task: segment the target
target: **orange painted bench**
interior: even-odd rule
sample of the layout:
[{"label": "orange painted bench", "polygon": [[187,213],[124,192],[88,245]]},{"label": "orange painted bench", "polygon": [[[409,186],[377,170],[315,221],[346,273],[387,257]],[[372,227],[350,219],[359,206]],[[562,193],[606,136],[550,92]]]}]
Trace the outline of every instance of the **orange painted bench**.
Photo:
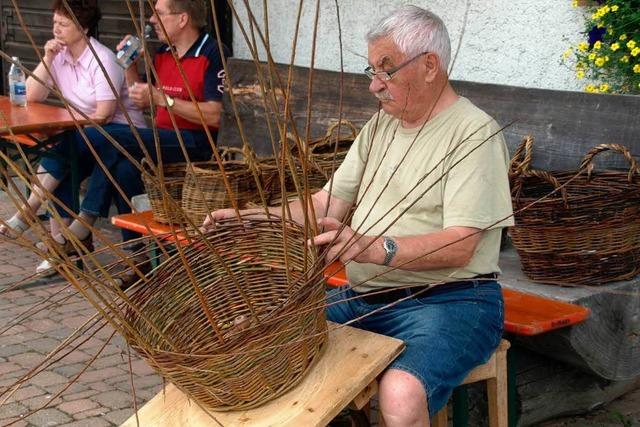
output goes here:
[{"label": "orange painted bench", "polygon": [[[588,308],[506,288],[502,288],[505,307],[505,319],[504,323],[505,331],[519,335],[533,336],[582,322],[589,317],[590,312]],[[338,261],[325,268],[325,276],[328,284],[332,286],[342,286],[348,284],[344,268]]]},{"label": "orange painted bench", "polygon": [[[582,322],[589,317],[590,312],[588,308],[510,289],[502,288],[505,305],[505,331],[516,335],[533,336]],[[167,239],[174,239],[171,225],[154,221],[151,211],[112,216],[111,221],[114,226],[126,229],[146,235],[160,235],[167,234]],[[327,282],[330,286],[340,286],[348,284],[343,266],[339,263],[335,263],[328,266],[325,270],[325,275]],[[174,231],[178,226],[173,226]]]}]

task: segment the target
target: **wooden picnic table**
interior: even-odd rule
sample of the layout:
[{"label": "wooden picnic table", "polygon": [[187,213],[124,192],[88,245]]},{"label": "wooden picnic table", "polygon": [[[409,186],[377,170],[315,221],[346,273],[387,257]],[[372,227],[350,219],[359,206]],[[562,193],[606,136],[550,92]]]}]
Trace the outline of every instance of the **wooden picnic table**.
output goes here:
[{"label": "wooden picnic table", "polygon": [[[70,113],[64,108],[36,102],[30,102],[24,107],[14,106],[10,101],[9,97],[4,96],[0,96],[0,136],[12,134],[23,135],[36,133],[41,134],[54,133],[61,130],[75,128],[76,125]],[[76,120],[80,125],[88,125],[90,122],[78,116]]]},{"label": "wooden picnic table", "polygon": [[[0,149],[6,154],[8,148],[15,148],[15,143],[23,145],[22,150],[27,154],[35,154],[37,158],[56,155],[47,153],[50,144],[48,137],[65,130],[76,128],[76,124],[81,126],[91,124],[90,121],[77,116],[75,122],[70,112],[63,108],[37,102],[29,102],[23,107],[12,105],[9,97],[0,96]],[[73,200],[71,208],[76,212],[79,208],[79,190],[80,184],[78,166],[78,157],[72,145],[69,159],[63,159],[69,162],[69,166]],[[15,159],[21,158],[18,154]]]}]

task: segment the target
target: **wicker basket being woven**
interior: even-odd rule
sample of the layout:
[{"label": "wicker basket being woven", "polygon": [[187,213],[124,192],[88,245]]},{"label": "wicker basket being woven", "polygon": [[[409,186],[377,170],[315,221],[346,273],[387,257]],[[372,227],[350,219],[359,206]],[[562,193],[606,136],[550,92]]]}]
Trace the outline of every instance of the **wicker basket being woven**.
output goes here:
[{"label": "wicker basket being woven", "polygon": [[[510,229],[511,239],[519,254],[524,273],[533,280],[551,284],[568,285],[599,285],[607,282],[632,278],[640,272],[640,184],[638,164],[625,147],[613,144],[602,144],[589,151],[582,161],[579,172],[550,172],[530,169],[533,139],[527,136],[511,161],[511,182],[516,226]],[[621,153],[629,161],[630,167],[628,171],[610,171],[593,173],[593,160],[596,155],[606,151]]]},{"label": "wicker basket being woven", "polygon": [[274,220],[254,220],[241,223],[236,220],[219,225],[214,231],[185,248],[183,256],[170,258],[155,270],[154,286],[137,285],[128,290],[132,308],[125,310],[125,338],[151,366],[204,407],[218,411],[244,409],[258,406],[284,393],[298,383],[319,355],[327,337],[327,327],[324,311],[324,288],[322,279],[308,273],[315,261],[315,254],[305,251],[305,237],[302,228],[292,223],[283,224]]}]

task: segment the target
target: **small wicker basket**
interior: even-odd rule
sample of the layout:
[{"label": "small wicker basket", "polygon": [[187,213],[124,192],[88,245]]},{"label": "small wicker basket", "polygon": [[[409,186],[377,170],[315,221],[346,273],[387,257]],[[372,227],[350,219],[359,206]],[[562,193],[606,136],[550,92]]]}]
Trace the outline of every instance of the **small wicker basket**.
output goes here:
[{"label": "small wicker basket", "polygon": [[[258,182],[265,198],[265,188],[277,177],[277,170],[262,169],[253,152],[248,146],[241,149],[226,146],[221,152],[223,170],[216,162],[212,162],[205,167],[199,167],[187,168],[182,197],[182,209],[187,217],[195,224],[201,224],[209,213],[217,209],[230,208],[236,202],[238,209],[242,209],[250,202],[262,203]],[[236,154],[242,154],[243,160],[228,160]],[[231,194],[225,184],[225,178],[230,185]]]},{"label": "small wicker basket", "polygon": [[281,395],[298,383],[320,354],[327,337],[327,327],[324,311],[324,287],[321,273],[313,276],[310,271],[316,260],[314,253],[305,248],[305,234],[300,226],[275,220],[255,220],[240,222],[236,220],[218,225],[214,231],[185,248],[182,257],[173,256],[155,270],[154,285],[137,284],[129,290],[130,308],[125,310],[123,331],[128,342],[153,368],[206,408],[218,411],[245,409],[258,406]]},{"label": "small wicker basket", "polygon": [[186,222],[185,218],[180,209],[176,209],[181,205],[182,196],[182,192],[186,170],[186,163],[163,164],[162,175],[156,175],[145,158],[141,162],[142,168],[141,177],[147,194],[149,198],[154,220],[163,223],[173,223],[180,224]]}]

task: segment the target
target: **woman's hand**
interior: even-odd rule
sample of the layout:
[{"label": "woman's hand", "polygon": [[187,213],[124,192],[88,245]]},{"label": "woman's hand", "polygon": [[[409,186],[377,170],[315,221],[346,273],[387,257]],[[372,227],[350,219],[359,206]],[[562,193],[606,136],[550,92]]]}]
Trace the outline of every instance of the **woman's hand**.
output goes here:
[{"label": "woman's hand", "polygon": [[44,55],[43,60],[49,65],[57,55],[66,45],[58,40],[52,39],[46,42],[44,46]]}]

